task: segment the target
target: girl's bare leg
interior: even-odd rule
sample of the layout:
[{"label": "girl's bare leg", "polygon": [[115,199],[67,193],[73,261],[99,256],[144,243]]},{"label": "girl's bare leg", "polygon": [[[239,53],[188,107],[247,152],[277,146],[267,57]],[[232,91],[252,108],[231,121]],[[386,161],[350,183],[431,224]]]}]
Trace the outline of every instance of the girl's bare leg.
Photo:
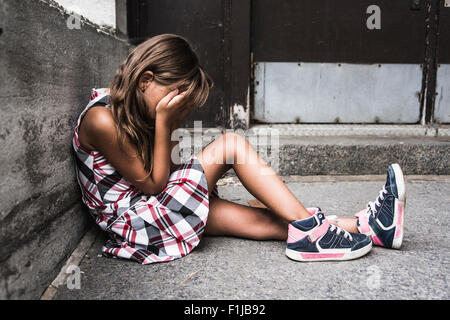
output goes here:
[{"label": "girl's bare leg", "polygon": [[239,204],[213,196],[210,200],[210,210],[205,230],[205,235],[224,235],[257,240],[287,240],[288,222],[276,215],[268,209],[251,207]]},{"label": "girl's bare leg", "polygon": [[[228,235],[248,238],[258,240],[275,239],[288,241],[287,256],[295,260],[307,260],[300,249],[296,251],[289,249],[288,230],[290,230],[290,221],[305,219],[311,217],[310,213],[296,198],[270,166],[262,159],[245,138],[233,133],[227,133],[215,140],[204,148],[197,156],[205,172],[210,198],[209,214],[205,229],[205,235]],[[232,167],[245,188],[268,208],[254,208],[237,204],[215,197],[211,197],[211,192],[215,187],[218,179]],[[356,228],[355,220],[342,218],[337,224],[346,228]],[[370,249],[372,244],[366,236],[367,243],[363,243],[365,248]],[[314,237],[310,236],[310,241],[315,242]],[[320,259],[323,254],[315,256]],[[356,255],[361,251],[355,250]],[[361,255],[368,252],[364,251]],[[347,258],[356,258],[356,256]]]},{"label": "girl's bare leg", "polygon": [[212,190],[221,176],[232,167],[245,188],[260,201],[265,204],[268,208],[287,221],[303,219],[310,217],[309,213],[292,193],[276,173],[258,154],[245,138],[235,133],[225,133],[208,145],[201,151],[197,155],[204,169],[209,190]]},{"label": "girl's bare leg", "polygon": [[210,192],[226,171],[233,168],[241,182],[252,195],[268,207],[267,209],[255,208],[232,203],[225,200],[212,197],[210,203],[210,210],[205,234],[216,235],[229,235],[245,237],[256,239],[286,239],[288,222],[308,218],[310,214],[284,183],[271,167],[263,160],[245,138],[235,133],[225,133],[208,145],[196,155],[204,169]]},{"label": "girl's bare leg", "polygon": [[[231,168],[233,168],[241,182],[251,194],[268,207],[267,209],[250,207],[236,204],[226,200],[212,197],[210,203],[210,210],[206,230],[206,234],[217,235],[231,235],[259,239],[286,239],[288,222],[307,218],[311,215],[284,183],[271,167],[263,160],[245,138],[235,133],[225,133],[205,147],[197,156],[204,169],[209,189],[211,191],[223,174]],[[355,218],[339,218],[338,222],[334,224],[350,232],[358,233]]]}]

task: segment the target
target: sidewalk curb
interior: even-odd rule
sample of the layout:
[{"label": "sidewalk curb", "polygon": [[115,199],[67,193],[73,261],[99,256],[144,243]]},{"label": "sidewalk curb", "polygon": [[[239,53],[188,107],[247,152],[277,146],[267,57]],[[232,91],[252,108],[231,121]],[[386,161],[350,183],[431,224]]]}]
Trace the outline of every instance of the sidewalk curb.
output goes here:
[{"label": "sidewalk curb", "polygon": [[[361,181],[365,182],[370,181],[385,181],[387,175],[327,175],[305,176],[295,175],[279,176],[284,183],[290,183],[295,182],[304,183],[327,182],[346,182]],[[450,183],[450,175],[404,175],[405,181],[407,182],[428,181],[442,183]],[[242,185],[238,177],[234,174],[232,175],[228,173],[218,180],[217,185],[219,186]]]},{"label": "sidewalk curb", "polygon": [[79,266],[85,255],[90,248],[93,244],[100,232],[97,225],[93,225],[86,233],[83,237],[62,268],[58,275],[48,287],[45,291],[40,298],[40,300],[52,300],[56,294],[58,289],[62,285],[64,285],[69,274],[66,271],[69,266]]}]

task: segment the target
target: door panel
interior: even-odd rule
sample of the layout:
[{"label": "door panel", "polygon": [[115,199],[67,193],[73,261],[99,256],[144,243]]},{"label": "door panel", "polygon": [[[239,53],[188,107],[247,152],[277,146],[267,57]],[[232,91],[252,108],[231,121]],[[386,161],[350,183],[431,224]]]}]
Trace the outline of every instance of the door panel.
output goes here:
[{"label": "door panel", "polygon": [[419,121],[420,113],[420,107],[419,94],[421,89],[422,73],[420,66],[413,64],[352,64],[318,63],[266,62],[260,62],[255,65],[255,110],[254,119],[264,122],[279,123],[385,123],[415,123]]},{"label": "door panel", "polygon": [[[424,7],[425,0],[420,1],[422,9],[418,10],[412,10],[410,0],[291,0],[252,0],[252,49],[255,61],[274,62],[331,62],[364,63],[423,63],[424,55],[425,30],[424,25],[426,14]],[[372,15],[366,13],[368,8],[373,5],[377,5],[380,10],[380,29],[367,29],[367,20]]]}]

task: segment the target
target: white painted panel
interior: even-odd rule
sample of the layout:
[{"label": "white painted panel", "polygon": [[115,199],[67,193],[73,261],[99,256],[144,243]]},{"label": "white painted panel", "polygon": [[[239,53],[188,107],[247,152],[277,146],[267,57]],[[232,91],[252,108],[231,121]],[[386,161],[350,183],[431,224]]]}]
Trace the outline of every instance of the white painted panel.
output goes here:
[{"label": "white painted panel", "polygon": [[115,0],[94,0],[96,1],[88,0],[55,0],[69,12],[73,12],[79,14],[84,17],[96,24],[116,28]]},{"label": "white painted panel", "polygon": [[436,98],[435,105],[435,118],[436,122],[445,123],[450,123],[450,64],[441,64],[437,71],[437,84],[436,91],[438,94]]},{"label": "white painted panel", "polygon": [[292,123],[297,121],[303,123],[332,123],[336,122],[347,123],[415,123],[419,121],[420,105],[418,95],[421,90],[422,70],[419,65],[407,64],[384,64],[380,65],[321,63],[258,62],[255,66],[255,109],[254,118],[261,121],[276,123]]}]

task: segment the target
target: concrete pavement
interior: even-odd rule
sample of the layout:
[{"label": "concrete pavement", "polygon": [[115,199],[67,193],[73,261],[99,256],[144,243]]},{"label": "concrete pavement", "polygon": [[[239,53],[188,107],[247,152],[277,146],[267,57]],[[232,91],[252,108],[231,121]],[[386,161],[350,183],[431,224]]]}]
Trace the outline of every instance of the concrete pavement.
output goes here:
[{"label": "concrete pavement", "polygon": [[[285,245],[284,241],[257,241],[227,237],[205,237],[197,248],[186,257],[167,263],[144,265],[129,261],[102,257],[100,248],[105,239],[103,232],[99,234],[80,263],[81,274],[80,289],[70,289],[64,284],[59,287],[53,299],[264,299],[449,299],[450,255],[450,176],[407,176],[407,200],[405,222],[405,237],[401,250],[391,250],[375,246],[368,255],[356,260],[341,262],[317,262],[303,263],[290,260],[284,254]],[[309,177],[287,176],[283,178],[290,189],[305,206],[319,206],[328,214],[349,216],[365,207],[368,201],[374,201],[385,180],[385,176],[329,176]],[[244,204],[253,197],[238,181],[235,176],[219,180],[219,193],[222,198]]]}]

